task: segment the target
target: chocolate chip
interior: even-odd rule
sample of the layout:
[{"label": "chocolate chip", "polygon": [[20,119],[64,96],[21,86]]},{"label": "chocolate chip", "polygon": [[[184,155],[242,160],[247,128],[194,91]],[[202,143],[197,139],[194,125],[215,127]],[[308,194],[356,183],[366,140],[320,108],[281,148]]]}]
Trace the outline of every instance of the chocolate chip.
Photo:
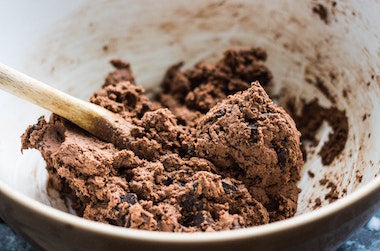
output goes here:
[{"label": "chocolate chip", "polygon": [[131,225],[131,220],[130,215],[127,219],[125,226],[125,227],[129,228]]},{"label": "chocolate chip", "polygon": [[141,212],[141,217],[145,222],[149,222],[150,217],[145,213],[143,212]]},{"label": "chocolate chip", "polygon": [[58,141],[58,142],[62,143],[64,140],[64,136],[58,131],[56,131],[56,133],[57,137],[56,137]]},{"label": "chocolate chip", "polygon": [[262,183],[262,178],[260,176],[256,175],[253,179],[253,183],[257,185],[258,184]]},{"label": "chocolate chip", "polygon": [[120,225],[118,221],[114,219],[107,219],[107,220],[110,225],[119,226]]},{"label": "chocolate chip", "polygon": [[195,191],[198,187],[199,183],[196,181],[195,183],[194,181],[193,188]]},{"label": "chocolate chip", "polygon": [[289,154],[287,149],[285,148],[278,148],[280,149],[276,149],[276,151],[278,159],[278,163],[280,167],[284,167],[287,161],[288,157]]},{"label": "chocolate chip", "polygon": [[130,107],[135,108],[136,105],[138,100],[138,97],[134,94],[130,92],[127,92],[125,95],[125,101],[124,99],[125,105]]},{"label": "chocolate chip", "polygon": [[249,141],[253,143],[257,143],[259,139],[258,130],[257,122],[249,122],[248,127],[250,130],[250,137]]},{"label": "chocolate chip", "polygon": [[133,205],[137,202],[137,198],[136,194],[132,193],[126,193],[125,195],[121,195],[120,197],[121,203],[127,203],[131,205]]},{"label": "chocolate chip", "polygon": [[219,110],[215,112],[215,117],[218,118],[219,118],[225,115],[226,113],[227,112],[223,109],[219,109]]},{"label": "chocolate chip", "polygon": [[187,153],[190,155],[195,155],[195,151],[194,148],[195,150],[194,146],[190,145],[188,145],[187,148]]},{"label": "chocolate chip", "polygon": [[184,194],[180,199],[180,204],[183,210],[184,209],[185,211],[189,211],[189,212],[194,210],[194,207],[197,200],[196,199],[194,196],[188,194]]},{"label": "chocolate chip", "polygon": [[169,178],[166,179],[161,182],[166,186],[170,186],[169,185],[173,184],[173,180]]},{"label": "chocolate chip", "polygon": [[235,192],[237,191],[237,187],[229,181],[222,181],[222,186],[226,194],[236,193]]},{"label": "chocolate chip", "polygon": [[192,218],[192,220],[189,225],[191,226],[195,226],[199,227],[204,223],[208,224],[207,225],[212,223],[213,221],[212,219],[203,213],[201,212],[196,212]]},{"label": "chocolate chip", "polygon": [[194,216],[193,219],[190,224],[192,226],[199,226],[206,220],[204,216],[201,212],[197,212]]},{"label": "chocolate chip", "polygon": [[273,211],[277,211],[279,209],[280,203],[280,198],[279,198],[276,196],[270,196],[269,199],[269,203],[266,203],[265,205],[266,209],[270,212]]},{"label": "chocolate chip", "polygon": [[125,178],[127,182],[129,182],[133,179],[134,175],[130,170],[127,170],[125,173]]}]

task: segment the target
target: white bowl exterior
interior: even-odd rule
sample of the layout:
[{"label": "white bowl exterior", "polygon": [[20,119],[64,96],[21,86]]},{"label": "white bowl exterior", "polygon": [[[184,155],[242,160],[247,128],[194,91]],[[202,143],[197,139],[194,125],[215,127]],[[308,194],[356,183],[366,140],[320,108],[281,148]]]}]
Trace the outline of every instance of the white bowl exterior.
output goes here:
[{"label": "white bowl exterior", "polygon": [[[309,71],[323,79],[331,94],[336,97],[338,107],[345,110],[349,123],[349,137],[343,153],[329,166],[323,166],[318,154],[309,152],[299,185],[301,190],[297,215],[311,211],[316,198],[321,198],[324,204],[329,204],[322,198],[330,190],[318,183],[320,179],[326,177],[337,184],[340,198],[344,196],[343,188],[347,190],[348,195],[371,182],[379,183],[380,165],[380,132],[377,127],[380,122],[380,28],[380,4],[376,1],[346,1],[334,7],[329,3],[324,4],[329,12],[329,25],[311,11],[315,3],[306,1],[246,1],[192,1],[190,6],[188,1],[91,1],[79,3],[73,0],[63,2],[42,0],[31,2],[26,0],[14,2],[0,2],[0,9],[10,10],[0,17],[2,36],[0,40],[0,61],[80,98],[87,99],[93,91],[100,87],[107,72],[112,70],[107,61],[113,58],[121,58],[130,61],[138,83],[151,91],[158,85],[167,67],[179,61],[185,60],[187,68],[202,59],[215,61],[225,49],[233,47],[242,48],[261,45],[268,53],[267,65],[273,72],[276,90],[285,89],[293,95],[310,100],[316,96],[325,107],[332,105],[319,90],[305,82],[305,72]],[[44,162],[37,151],[20,152],[20,136],[28,125],[36,122],[37,117],[48,112],[0,91],[1,118],[6,122],[0,124],[0,180],[14,189],[45,204],[61,207],[46,196],[46,174]],[[324,126],[318,135],[325,140],[331,128]],[[317,175],[312,179],[305,173],[310,169]],[[332,81],[330,77],[332,72],[337,78]],[[15,12],[22,18],[15,18]],[[344,89],[347,94],[346,99],[343,94]],[[363,121],[364,113],[368,118]],[[102,50],[106,44],[108,50]]]}]

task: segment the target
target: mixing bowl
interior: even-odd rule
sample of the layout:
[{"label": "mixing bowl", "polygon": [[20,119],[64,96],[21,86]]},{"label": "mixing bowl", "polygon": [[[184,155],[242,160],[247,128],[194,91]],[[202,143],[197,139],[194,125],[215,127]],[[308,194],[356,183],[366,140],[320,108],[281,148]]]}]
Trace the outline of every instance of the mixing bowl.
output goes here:
[{"label": "mixing bowl", "polygon": [[[380,110],[380,3],[376,1],[274,1],[171,1],[167,0],[119,1],[51,1],[45,0],[33,1],[0,1],[1,16],[0,61],[79,98],[88,99],[92,92],[100,87],[107,72],[111,70],[108,60],[118,58],[130,61],[138,83],[150,91],[156,90],[166,69],[172,64],[185,60],[185,69],[200,60],[214,61],[226,48],[247,48],[258,45],[268,52],[266,64],[274,75],[273,95],[282,94],[277,102],[283,103],[286,97],[294,96],[296,101],[309,101],[316,97],[324,107],[335,106],[347,114],[349,128],[348,139],[341,154],[330,165],[323,165],[318,152],[332,129],[325,122],[318,132],[320,144],[307,148],[308,153],[299,184],[301,190],[296,217],[262,226],[231,231],[187,234],[138,231],[89,221],[73,215],[55,192],[46,189],[45,163],[37,151],[28,150],[21,154],[20,136],[29,124],[35,123],[40,115],[49,113],[35,106],[2,92],[0,94],[1,119],[0,130],[0,215],[10,225],[38,247],[50,250],[157,249],[244,249],[328,249],[336,247],[367,221],[380,205]],[[336,186],[335,193],[339,199],[331,203],[326,196],[332,189],[320,180],[327,179]],[[323,82],[324,89],[309,80],[317,77]],[[321,199],[321,205],[315,203],[316,199]]]}]

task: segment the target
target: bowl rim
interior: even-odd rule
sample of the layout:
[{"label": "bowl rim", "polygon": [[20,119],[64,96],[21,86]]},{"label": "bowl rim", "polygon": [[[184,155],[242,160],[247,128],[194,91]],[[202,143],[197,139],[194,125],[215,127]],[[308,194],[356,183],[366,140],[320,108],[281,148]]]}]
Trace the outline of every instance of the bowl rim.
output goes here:
[{"label": "bowl rim", "polygon": [[262,237],[267,236],[310,224],[324,218],[333,213],[338,212],[351,205],[356,203],[380,189],[380,175],[367,184],[348,195],[332,203],[315,210],[280,221],[268,224],[247,228],[230,231],[209,232],[183,233],[163,232],[132,229],[115,226],[88,220],[54,208],[31,198],[12,188],[0,180],[0,193],[7,197],[16,203],[35,213],[46,217],[53,221],[57,221],[63,224],[70,225],[84,231],[88,231],[103,235],[126,239],[133,239],[137,241],[165,243],[201,243],[227,241]]}]

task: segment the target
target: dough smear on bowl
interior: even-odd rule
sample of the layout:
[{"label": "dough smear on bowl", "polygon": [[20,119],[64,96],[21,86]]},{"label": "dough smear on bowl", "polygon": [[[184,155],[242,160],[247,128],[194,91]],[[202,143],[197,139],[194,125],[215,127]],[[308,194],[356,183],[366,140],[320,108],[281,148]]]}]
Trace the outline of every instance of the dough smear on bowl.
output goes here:
[{"label": "dough smear on bowl", "polygon": [[150,100],[141,86],[137,86],[129,64],[119,60],[110,61],[117,68],[108,75],[102,88],[94,93],[90,101],[118,114],[136,126],[132,133],[134,139],[123,149],[119,149],[92,136],[63,118],[53,114],[47,122],[42,116],[35,125],[30,126],[22,136],[22,149],[34,148],[40,151],[47,164],[50,185],[72,201],[78,215],[88,219],[123,227],[159,231],[186,232],[231,230],[264,224],[294,216],[296,210],[299,190],[297,184],[303,161],[300,146],[300,135],[291,117],[280,107],[273,103],[262,87],[271,87],[272,74],[263,64],[267,54],[261,49],[254,48],[249,50],[227,50],[220,61],[212,64],[201,62],[190,69],[181,71],[182,63],[175,65],[168,70],[162,83],[162,92],[156,96],[155,101]]}]

